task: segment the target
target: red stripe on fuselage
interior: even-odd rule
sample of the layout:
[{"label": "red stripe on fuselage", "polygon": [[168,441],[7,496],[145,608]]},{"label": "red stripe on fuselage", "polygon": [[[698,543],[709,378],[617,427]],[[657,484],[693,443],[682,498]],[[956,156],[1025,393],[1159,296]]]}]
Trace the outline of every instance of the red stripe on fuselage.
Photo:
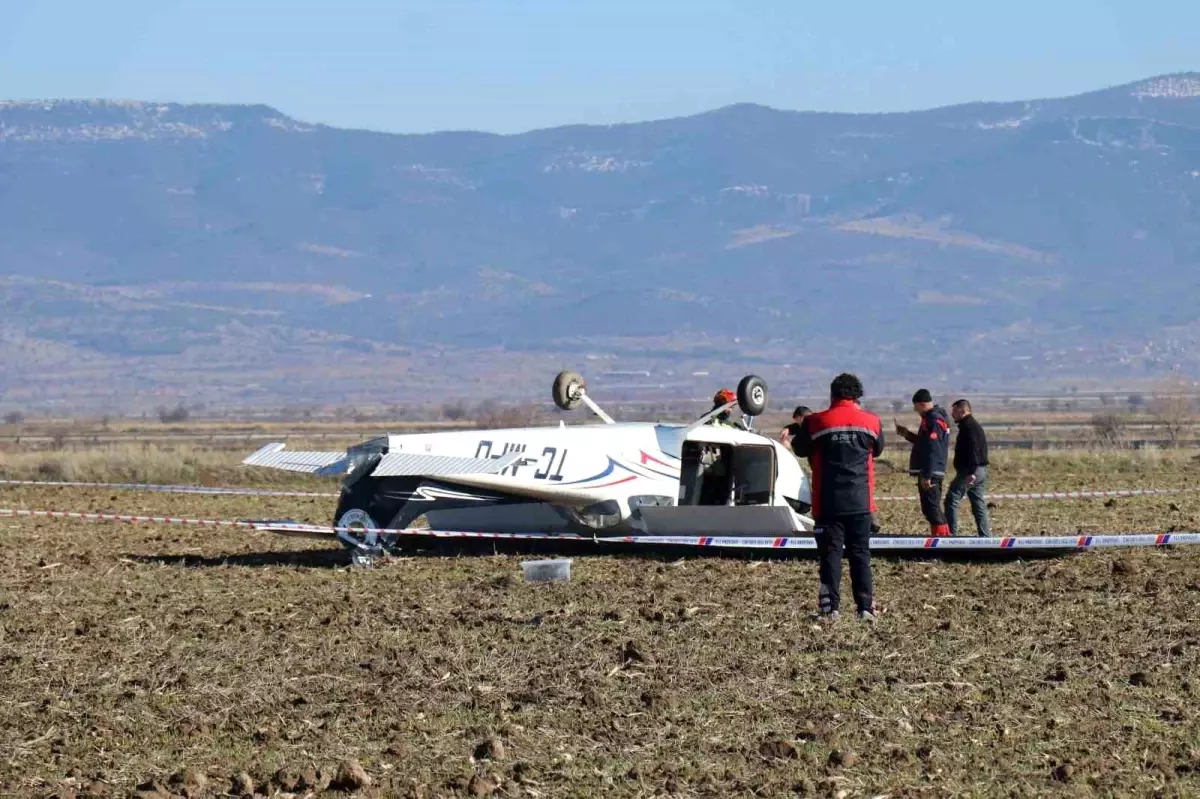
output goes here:
[{"label": "red stripe on fuselage", "polygon": [[676,468],[669,464],[664,462],[650,455],[644,451],[640,451],[641,459],[641,463],[644,465],[650,462],[657,464],[669,469]]}]

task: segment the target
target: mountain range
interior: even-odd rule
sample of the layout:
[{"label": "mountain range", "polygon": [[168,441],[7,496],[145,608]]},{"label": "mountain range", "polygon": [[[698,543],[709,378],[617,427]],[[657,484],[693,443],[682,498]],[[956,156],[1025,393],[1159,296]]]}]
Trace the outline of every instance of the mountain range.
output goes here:
[{"label": "mountain range", "polygon": [[494,394],[542,400],[558,368],[580,368],[617,392],[698,396],[751,370],[788,392],[817,394],[835,370],[857,369],[876,390],[897,391],[915,381],[952,390],[1139,381],[1200,366],[1200,74],[1176,74],[1067,98],[967,105],[889,114],[814,113],[739,104],[691,117],[611,126],[570,126],[509,135],[468,132],[402,135],[310,125],[266,107],[105,101],[0,102],[0,278],[5,404],[125,410],[168,401],[231,405],[425,400]]}]

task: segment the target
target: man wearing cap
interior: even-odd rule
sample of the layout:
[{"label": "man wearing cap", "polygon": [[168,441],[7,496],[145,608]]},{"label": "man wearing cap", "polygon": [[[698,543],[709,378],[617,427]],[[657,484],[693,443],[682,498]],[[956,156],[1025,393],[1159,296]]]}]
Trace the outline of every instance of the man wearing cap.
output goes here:
[{"label": "man wearing cap", "polygon": [[820,558],[819,616],[830,620],[839,618],[841,569],[844,550],[848,556],[852,589],[860,620],[874,621],[876,612],[869,544],[875,509],[874,488],[874,459],[883,453],[884,439],[880,418],[858,406],[864,390],[860,381],[854,374],[841,374],[831,382],[829,409],[808,415],[800,424],[799,432],[791,440],[794,454],[809,459],[812,482],[814,533]]},{"label": "man wearing cap", "polygon": [[[740,422],[735,422],[731,421],[731,409],[728,409],[709,420],[707,424],[720,427],[731,427],[737,429],[746,429],[744,425]],[[713,398],[713,406],[709,412],[713,411],[728,404],[736,402],[736,394],[731,390],[727,388],[723,388],[716,393]]]},{"label": "man wearing cap", "polygon": [[930,525],[931,534],[935,536],[949,536],[950,532],[942,507],[941,494],[948,457],[949,439],[949,420],[944,410],[933,403],[931,393],[922,387],[912,396],[913,410],[921,416],[921,424],[915,433],[896,422],[896,432],[912,444],[909,466],[909,474],[916,477],[922,513]]},{"label": "man wearing cap", "polygon": [[[699,496],[698,503],[702,505],[718,504],[718,498],[728,493],[729,472],[726,460],[722,455],[720,446],[709,444],[703,444],[699,453],[700,467],[696,476],[695,490]],[[705,425],[745,430],[745,424],[731,421],[731,408],[706,420]],[[736,401],[736,394],[728,388],[722,388],[714,394],[713,405],[709,413]]]},{"label": "man wearing cap", "polygon": [[800,426],[804,419],[813,412],[809,407],[802,405],[798,405],[794,410],[792,417],[792,423],[785,426],[781,431],[779,435],[780,442],[786,445],[799,431]]}]

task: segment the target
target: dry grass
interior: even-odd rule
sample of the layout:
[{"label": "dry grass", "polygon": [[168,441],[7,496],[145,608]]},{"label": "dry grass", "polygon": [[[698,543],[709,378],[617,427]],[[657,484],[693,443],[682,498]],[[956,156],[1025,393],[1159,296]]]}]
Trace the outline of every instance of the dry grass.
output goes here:
[{"label": "dry grass", "polygon": [[[313,766],[359,760],[381,795],[415,795],[604,796],[961,795],[1194,795],[1200,791],[1200,729],[1195,723],[1200,663],[1200,553],[1189,549],[1088,554],[1038,561],[876,559],[877,594],[888,611],[873,629],[849,620],[829,628],[812,624],[817,567],[807,558],[765,562],[713,557],[674,559],[577,550],[572,583],[538,587],[520,582],[519,555],[427,551],[368,570],[347,570],[341,553],[311,542],[225,531],[0,519],[0,649],[0,793],[42,795],[74,785],[117,796],[189,768],[207,775],[211,794],[244,770],[276,793]],[[1099,485],[1170,487],[1198,483],[1192,454],[1053,455],[1004,453],[993,467],[994,491]],[[314,499],[205,497],[14,487],[3,489],[5,506],[137,511],[223,518],[265,516],[328,522],[330,503]],[[1200,526],[1200,497],[1042,503],[997,503],[998,532],[1063,532]],[[887,529],[920,529],[914,503],[887,503],[880,516]],[[908,493],[907,476],[882,475],[881,493]]]},{"label": "dry grass", "polygon": [[193,447],[166,447],[130,443],[78,450],[63,449],[37,452],[0,452],[0,475],[7,479],[34,479],[58,481],[118,481],[164,483],[186,483],[195,481],[203,471],[228,466],[229,457],[224,453]]},{"label": "dry grass", "polygon": [[[292,473],[242,467],[240,461],[258,447],[257,442],[246,445],[230,444],[216,447],[189,442],[175,444],[119,443],[79,448],[0,450],[0,479],[102,482],[132,482],[157,484],[254,485],[281,485],[302,486],[316,490],[332,490],[330,482]],[[292,444],[292,448],[336,449],[355,442],[349,440],[312,442],[300,440]]]}]

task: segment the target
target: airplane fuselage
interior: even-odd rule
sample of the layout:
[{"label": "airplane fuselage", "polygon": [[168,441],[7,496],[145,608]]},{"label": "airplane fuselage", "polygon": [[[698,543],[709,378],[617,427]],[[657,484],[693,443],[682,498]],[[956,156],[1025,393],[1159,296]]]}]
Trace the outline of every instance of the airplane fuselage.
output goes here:
[{"label": "airplane fuselage", "polygon": [[[796,508],[810,503],[808,479],[798,462],[782,444],[757,433],[712,425],[693,426],[647,423],[619,423],[393,435],[370,442],[389,453],[497,460],[513,452],[522,456],[495,474],[462,474],[451,477],[355,478],[340,503],[335,524],[347,524],[346,514],[354,510],[350,520],[377,526],[405,525],[421,514],[445,529],[513,527],[548,529],[602,528],[613,533],[626,531],[641,505],[669,506],[683,503],[690,494],[681,479],[700,478],[685,467],[685,453],[704,448],[726,451],[726,460],[733,464],[743,453],[758,452],[759,468],[746,471],[744,483],[757,482],[754,504]],[[732,506],[740,503],[735,485],[719,502]],[[729,481],[736,483],[739,475],[730,472]],[[378,509],[365,515],[367,507]]]}]

